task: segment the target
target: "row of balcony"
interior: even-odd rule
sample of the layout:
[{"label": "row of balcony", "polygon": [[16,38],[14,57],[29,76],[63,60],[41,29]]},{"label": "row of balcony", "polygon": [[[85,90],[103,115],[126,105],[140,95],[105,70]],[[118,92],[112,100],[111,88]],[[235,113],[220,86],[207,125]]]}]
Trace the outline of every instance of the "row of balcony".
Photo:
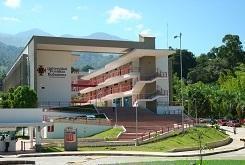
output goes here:
[{"label": "row of balcony", "polygon": [[83,95],[82,100],[85,102],[89,102],[87,101],[92,100],[104,97],[111,94],[119,93],[128,91],[132,90],[132,81],[130,81],[126,83],[122,83],[117,85],[112,85],[108,87],[106,87],[90,92]]},{"label": "row of balcony", "polygon": [[155,77],[168,77],[168,73],[166,72],[164,72],[157,68],[155,73],[153,73],[146,75],[142,73],[141,72],[141,68],[139,67],[132,67],[132,65],[131,64],[127,64],[125,65],[124,65],[111,71],[110,71],[98,76],[91,79],[90,78],[91,84],[98,84],[102,83],[108,79],[114,77],[120,76],[132,73],[140,73],[142,82],[143,81],[146,81],[151,79]]},{"label": "row of balcony", "polygon": [[119,68],[103,74],[99,76],[95,77],[91,79],[90,80],[92,84],[98,84],[102,83],[108,79],[110,78],[124,75],[136,72],[139,72],[139,68],[134,68],[131,66],[126,66],[128,67]]},{"label": "row of balcony", "polygon": [[[158,71],[150,75],[146,75],[142,74],[138,77],[137,76],[136,82],[141,81],[150,81],[158,77],[167,77],[167,72]],[[104,81],[109,78],[113,77],[115,76],[110,76],[112,77],[104,77],[95,81],[90,82],[90,85],[91,83],[94,87],[95,86],[94,84],[103,82]],[[73,92],[77,92],[87,87],[83,87],[75,86],[72,84],[72,90]]]},{"label": "row of balcony", "polygon": [[[131,90],[132,90],[132,86],[131,85],[128,85],[124,86],[118,86],[110,88],[103,89],[95,91],[85,94],[82,98],[82,102],[87,102],[91,100],[99,99],[108,95],[117,93],[124,92]],[[158,86],[157,85],[157,90],[155,92],[151,93],[137,94],[133,94],[133,97],[135,101],[142,99],[151,99],[155,97],[156,96],[168,96],[168,90],[164,90]]]}]

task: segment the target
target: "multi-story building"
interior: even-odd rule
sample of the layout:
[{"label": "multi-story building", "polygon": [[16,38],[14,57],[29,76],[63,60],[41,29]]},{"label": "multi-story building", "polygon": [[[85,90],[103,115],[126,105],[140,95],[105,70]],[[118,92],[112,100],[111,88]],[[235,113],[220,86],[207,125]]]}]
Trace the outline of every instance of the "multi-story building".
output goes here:
[{"label": "multi-story building", "polygon": [[130,107],[138,105],[138,106],[149,109],[155,112],[164,104],[169,105],[169,84],[168,61],[168,56],[174,52],[167,50],[145,49],[133,49],[133,50],[121,56],[116,60],[108,64],[103,68],[85,76],[81,77],[81,79],[88,81],[96,86],[92,87],[88,87],[80,90],[81,98],[81,102],[86,103],[92,103],[101,106],[112,107],[114,102],[116,107]]},{"label": "multi-story building", "polygon": [[[155,37],[144,36],[140,35],[138,42],[132,41],[105,40],[93,39],[68,38],[39,36],[33,36],[21,53],[14,64],[8,72],[4,81],[4,89],[6,92],[9,88],[21,85],[27,85],[36,91],[40,107],[53,105],[56,106],[63,106],[72,103],[92,103],[105,106],[113,106],[114,102],[117,106],[128,107],[138,105],[142,107],[147,108],[155,112],[159,112],[165,105],[169,105],[169,101],[171,97],[170,84],[171,80],[168,56],[174,53],[173,51],[160,49],[155,49]],[[82,76],[72,74],[71,69],[72,65],[79,57],[79,52],[111,53],[120,55],[118,59],[108,64],[103,68],[95,71],[78,79],[76,77]],[[75,97],[75,93],[79,93],[81,98]],[[75,102],[72,98],[76,98]]]}]

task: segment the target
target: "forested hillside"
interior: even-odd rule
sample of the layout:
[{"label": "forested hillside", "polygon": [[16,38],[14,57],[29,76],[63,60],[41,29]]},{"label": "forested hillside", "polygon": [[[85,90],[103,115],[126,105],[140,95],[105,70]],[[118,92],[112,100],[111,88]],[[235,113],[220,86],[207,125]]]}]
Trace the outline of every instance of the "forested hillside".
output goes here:
[{"label": "forested hillside", "polygon": [[222,40],[222,46],[212,48],[209,52],[196,57],[190,52],[183,50],[183,88],[182,93],[181,90],[179,55],[179,51],[174,55],[172,56],[173,62],[173,68],[175,73],[174,78],[174,100],[180,102],[182,98],[181,95],[183,92],[183,98],[186,112],[195,117],[195,109],[197,109],[198,116],[204,117],[217,118],[223,117],[232,118],[241,118],[245,116],[245,53],[240,40],[239,36],[228,34]]}]

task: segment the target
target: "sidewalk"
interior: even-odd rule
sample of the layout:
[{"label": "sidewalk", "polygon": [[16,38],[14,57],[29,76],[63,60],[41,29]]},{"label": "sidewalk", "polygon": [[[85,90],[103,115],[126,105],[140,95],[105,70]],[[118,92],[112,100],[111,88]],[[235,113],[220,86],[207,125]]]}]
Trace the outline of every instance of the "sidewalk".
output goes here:
[{"label": "sidewalk", "polygon": [[[75,151],[73,152],[62,152],[42,153],[32,153],[28,154],[8,155],[0,156],[1,157],[11,157],[15,158],[26,157],[34,157],[55,156],[90,156],[94,155],[113,156],[139,156],[160,157],[190,157],[197,156],[199,155],[199,151],[195,151],[175,152],[150,152],[130,151],[82,151],[84,152],[79,151]],[[245,148],[244,146],[244,142],[240,142],[240,138],[244,138],[245,132],[245,128],[237,128],[237,133],[235,136],[233,133],[233,128],[227,127],[221,127],[226,130],[227,130],[227,132],[233,140],[232,143],[228,144],[228,145],[209,150],[202,151],[203,155],[213,155],[223,153],[231,152],[240,150]]]}]

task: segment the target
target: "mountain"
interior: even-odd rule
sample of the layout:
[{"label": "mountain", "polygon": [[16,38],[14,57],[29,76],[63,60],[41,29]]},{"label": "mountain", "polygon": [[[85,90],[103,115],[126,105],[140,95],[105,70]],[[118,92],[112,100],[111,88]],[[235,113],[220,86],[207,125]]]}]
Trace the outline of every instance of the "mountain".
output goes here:
[{"label": "mountain", "polygon": [[117,59],[120,56],[113,54],[105,54],[91,53],[87,52],[85,53],[81,53],[79,54],[80,56],[79,60],[74,63],[73,67],[80,69],[80,70],[87,65],[92,66],[94,69],[98,69],[103,67],[108,63]]},{"label": "mountain", "polygon": [[24,47],[31,38],[33,35],[48,36],[54,36],[50,34],[39,29],[35,28],[36,29],[31,29],[26,31],[15,34],[14,35],[10,34],[0,33],[0,42],[2,42],[8,45],[10,45],[18,47]]},{"label": "mountain", "polygon": [[[24,47],[31,38],[33,35],[46,36],[55,36],[51,34],[36,28],[35,28],[33,29],[32,29],[18,33],[13,35],[11,34],[0,33],[0,42],[2,42],[8,45],[10,45],[18,47]],[[117,36],[108,34],[103,32],[95,32],[97,33],[93,33],[87,36],[76,36],[68,34],[61,35],[60,37],[77,38],[97,39],[112,40],[126,40]]]},{"label": "mountain", "polygon": [[7,45],[1,42],[0,43],[0,70],[6,70],[4,71],[8,70],[8,69],[14,62],[14,61],[21,52],[23,48],[22,47],[18,47]]},{"label": "mountain", "polygon": [[93,33],[87,36],[81,37],[84,38],[93,39],[97,39],[112,40],[126,40],[124,39],[123,39],[117,36],[108,34],[103,32],[95,32],[97,33]]},{"label": "mountain", "polygon": [[[0,71],[5,71],[5,72],[11,67],[15,60],[21,52],[23,48],[27,43],[33,35],[46,36],[55,36],[51,34],[35,28],[36,29],[32,29],[12,35],[10,34],[0,33]],[[99,55],[95,53],[82,53],[80,54],[80,58],[74,65],[74,67],[81,69],[82,68],[88,64],[96,69],[103,67],[106,64],[118,58],[118,56],[117,55],[109,54],[105,54]],[[81,37],[68,34],[65,34],[60,37],[81,38],[95,39],[114,40],[124,40],[122,38],[102,32],[97,32],[91,34],[87,36],[83,36]]]}]

